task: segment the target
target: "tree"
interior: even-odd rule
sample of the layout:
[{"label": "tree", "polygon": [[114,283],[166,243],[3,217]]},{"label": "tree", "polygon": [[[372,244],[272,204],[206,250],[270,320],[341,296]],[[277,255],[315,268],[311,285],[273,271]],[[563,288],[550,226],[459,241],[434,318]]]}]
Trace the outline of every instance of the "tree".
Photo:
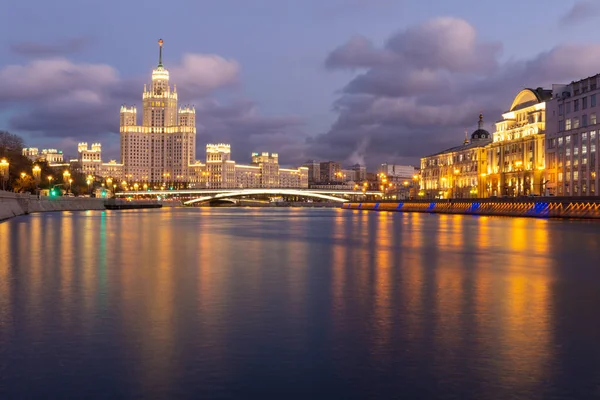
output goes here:
[{"label": "tree", "polygon": [[26,192],[35,193],[36,185],[35,181],[31,175],[25,175],[16,179],[12,184],[12,188],[15,192],[24,193]]},{"label": "tree", "polygon": [[24,144],[23,140],[19,136],[10,133],[6,131],[0,131],[0,157],[5,157],[12,153],[16,153],[21,154]]}]

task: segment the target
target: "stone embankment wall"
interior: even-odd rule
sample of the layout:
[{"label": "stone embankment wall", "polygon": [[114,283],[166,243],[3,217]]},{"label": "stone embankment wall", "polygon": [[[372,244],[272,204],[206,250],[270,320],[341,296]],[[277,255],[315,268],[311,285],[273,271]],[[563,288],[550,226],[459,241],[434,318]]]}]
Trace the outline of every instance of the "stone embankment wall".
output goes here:
[{"label": "stone embankment wall", "polygon": [[6,219],[20,215],[37,212],[62,211],[102,210],[105,209],[103,199],[89,198],[76,198],[62,197],[56,198],[42,197],[38,199],[37,196],[26,194],[17,194],[9,192],[0,191],[0,220]]},{"label": "stone embankment wall", "polygon": [[536,200],[518,199],[494,200],[490,199],[466,201],[457,200],[384,202],[346,203],[341,207],[345,209],[402,212],[412,212],[458,214],[477,215],[504,216],[546,218],[579,218],[600,219],[600,198],[589,199],[541,198]]}]

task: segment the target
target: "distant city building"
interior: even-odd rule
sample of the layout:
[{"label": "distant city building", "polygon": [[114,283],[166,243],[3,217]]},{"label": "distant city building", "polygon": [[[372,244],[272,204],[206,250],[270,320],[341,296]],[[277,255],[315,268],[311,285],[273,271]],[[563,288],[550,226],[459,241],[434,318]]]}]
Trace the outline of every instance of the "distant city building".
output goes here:
[{"label": "distant city building", "polygon": [[28,158],[34,162],[39,161],[46,162],[49,164],[62,164],[64,161],[63,152],[59,150],[55,149],[43,149],[40,153],[38,148],[24,148],[22,151],[22,155]]},{"label": "distant city building", "polygon": [[306,162],[306,163],[302,166],[308,168],[308,175],[309,183],[312,184],[316,184],[320,182],[321,181],[320,164],[318,161],[313,160]]},{"label": "distant city building", "polygon": [[321,162],[319,167],[320,169],[320,184],[326,184],[339,183],[343,181],[343,178],[341,172],[341,168],[340,163],[332,161],[326,162]]},{"label": "distant city building", "polygon": [[341,172],[341,182],[352,182],[356,181],[356,172],[352,169],[343,169],[339,172]]},{"label": "distant city building", "polygon": [[600,111],[600,88],[599,82],[600,74],[571,83],[567,85],[557,85],[553,87],[554,94],[552,99],[548,101],[546,112],[547,117],[546,124],[546,187],[550,193],[560,196],[597,196],[600,174],[600,163],[597,159],[599,142],[598,119]]},{"label": "distant city building", "polygon": [[354,180],[358,182],[366,181],[367,177],[367,173],[366,166],[360,164],[356,164],[350,167],[350,169],[354,171]]},{"label": "distant city building", "polygon": [[196,133],[194,108],[188,106],[178,109],[178,95],[175,86],[171,87],[169,83],[169,72],[162,64],[162,40],[159,40],[159,59],[157,67],[152,72],[152,79],[149,87],[145,85],[142,97],[142,124],[137,126],[137,109],[133,107],[122,106],[120,112],[121,158],[123,165],[123,175],[132,181],[155,183],[175,182],[182,183],[189,181],[191,174],[190,165],[195,164],[195,141]]},{"label": "distant city building", "polygon": [[81,172],[87,175],[102,176],[103,174],[102,168],[101,145],[100,143],[93,143],[89,148],[87,143],[83,142],[78,144],[78,158],[77,160],[81,168]]},{"label": "distant city building", "polygon": [[278,155],[274,153],[253,153],[251,165],[241,165],[230,159],[231,149],[229,144],[207,144],[206,149],[206,163],[197,162],[190,166],[192,173],[191,186],[198,188],[308,188],[308,167],[302,167],[295,169],[280,168]]},{"label": "distant city building", "polygon": [[552,97],[552,91],[541,88],[521,90],[515,98],[509,110],[502,115],[503,119],[496,123],[496,131],[493,136],[493,143],[489,145],[487,150],[488,168],[481,171],[486,190],[482,197],[493,196],[514,196],[544,193],[545,173],[545,149],[546,101]]},{"label": "distant city building", "polygon": [[380,167],[378,172],[383,174],[387,177],[395,177],[403,179],[410,179],[414,176],[417,171],[416,167],[408,165],[402,165],[383,163]]},{"label": "distant city building", "polygon": [[483,115],[479,115],[478,129],[472,133],[470,141],[466,138],[463,144],[426,157],[421,159],[420,184],[419,196],[427,198],[464,198],[485,197],[486,187],[480,176],[487,168],[487,155],[486,146],[492,142],[492,135],[484,129]]}]

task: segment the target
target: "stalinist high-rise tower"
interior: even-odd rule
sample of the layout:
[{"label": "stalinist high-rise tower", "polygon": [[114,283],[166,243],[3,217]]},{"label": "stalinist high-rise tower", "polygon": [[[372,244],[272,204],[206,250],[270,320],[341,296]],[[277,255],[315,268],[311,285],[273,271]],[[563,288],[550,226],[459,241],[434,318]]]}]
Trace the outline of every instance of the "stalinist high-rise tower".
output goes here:
[{"label": "stalinist high-rise tower", "polygon": [[189,165],[195,162],[195,138],[196,134],[195,119],[195,108],[187,106],[178,109],[178,97],[175,85],[172,89],[169,83],[169,73],[162,63],[162,51],[163,43],[162,38],[159,42],[159,61],[157,67],[152,72],[152,81],[149,86],[144,84],[143,98],[142,124],[137,126],[137,111],[135,107],[122,106],[120,113],[120,124],[121,158],[123,165],[123,176],[130,183],[136,182],[142,184],[156,185],[166,183],[188,182],[191,174]]}]

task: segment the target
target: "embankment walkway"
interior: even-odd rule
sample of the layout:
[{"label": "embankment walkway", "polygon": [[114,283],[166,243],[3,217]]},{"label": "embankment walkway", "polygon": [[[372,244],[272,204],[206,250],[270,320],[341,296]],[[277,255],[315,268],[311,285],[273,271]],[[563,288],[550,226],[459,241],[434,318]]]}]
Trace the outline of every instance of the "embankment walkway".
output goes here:
[{"label": "embankment walkway", "polygon": [[531,217],[538,218],[575,218],[600,219],[600,197],[580,197],[576,198],[554,197],[536,197],[532,198],[515,198],[481,199],[421,200],[392,201],[370,202],[352,202],[343,204],[342,209],[402,212],[440,213],[451,214],[484,215],[495,216]]}]

